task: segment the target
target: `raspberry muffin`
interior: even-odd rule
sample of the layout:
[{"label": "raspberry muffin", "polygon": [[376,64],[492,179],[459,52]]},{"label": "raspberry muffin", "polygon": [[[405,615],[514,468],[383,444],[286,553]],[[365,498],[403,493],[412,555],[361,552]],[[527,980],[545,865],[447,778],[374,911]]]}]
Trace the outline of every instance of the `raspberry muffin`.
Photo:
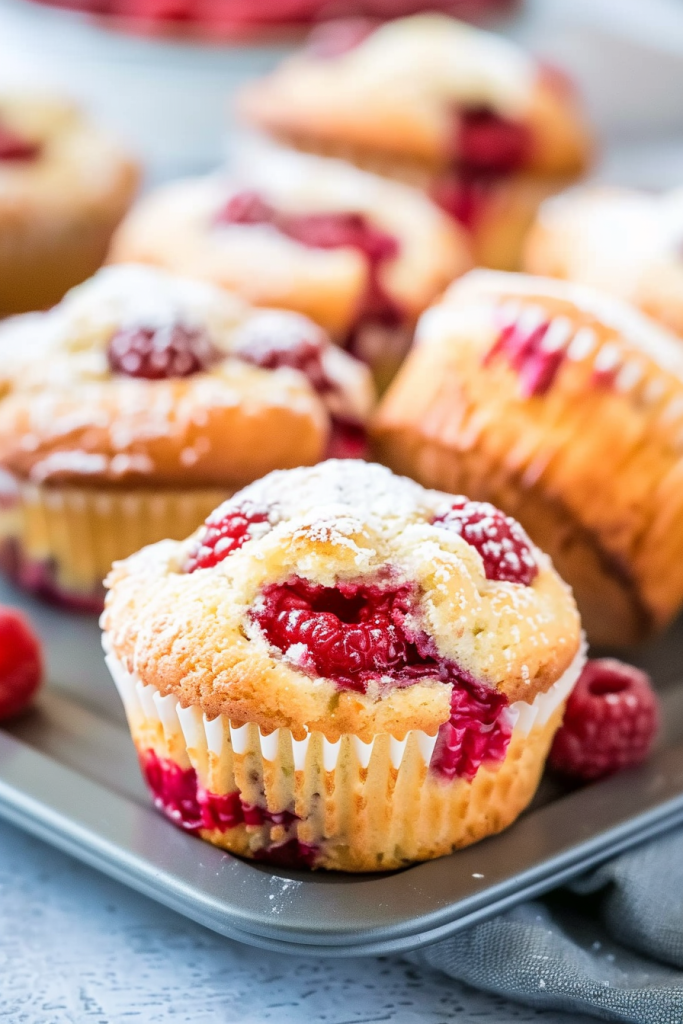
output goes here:
[{"label": "raspberry muffin", "polygon": [[424,484],[492,501],[519,520],[572,586],[589,636],[595,643],[620,644],[639,641],[665,625],[683,603],[683,353],[678,339],[628,305],[586,287],[518,274],[475,271],[453,286],[420,323],[415,349],[377,412],[374,427],[378,452],[393,469],[408,473]]},{"label": "raspberry muffin", "polygon": [[122,225],[114,239],[110,261],[131,260],[155,264],[235,290],[256,305],[277,305],[308,315],[330,332],[335,340],[371,365],[381,385],[393,374],[409,344],[417,316],[452,279],[472,265],[462,234],[437,207],[417,190],[367,173],[341,162],[254,143],[243,147],[232,179],[217,175],[167,185],[143,200]]},{"label": "raspberry muffin", "polygon": [[246,85],[239,104],[244,119],[298,148],[344,157],[373,171],[406,180],[425,189],[470,233],[476,262],[503,269],[517,269],[521,242],[540,202],[583,173],[589,160],[590,142],[570,86],[559,73],[540,66],[507,40],[438,14],[402,18],[381,26],[333,24],[314,33],[309,46],[264,79]]},{"label": "raspberry muffin", "polygon": [[321,328],[299,314],[250,308],[238,298],[205,283],[186,280],[150,267],[122,266],[104,269],[49,311],[9,319],[0,332],[0,452],[0,545],[5,566],[25,587],[81,607],[102,607],[102,581],[113,561],[161,538],[187,536],[221,500],[269,470],[316,463],[330,451],[362,455],[363,426],[374,399],[369,370],[331,343]]},{"label": "raspberry muffin", "polygon": [[90,276],[103,262],[112,233],[131,202],[138,184],[138,167],[110,137],[86,121],[74,107],[58,100],[19,98],[0,95],[0,316],[48,307],[58,301],[68,289]]},{"label": "raspberry muffin", "polygon": [[158,807],[179,826],[237,854],[273,863],[355,871],[386,870],[449,853],[510,825],[533,796],[551,742],[584,659],[578,614],[570,591],[518,524],[487,504],[424,489],[376,464],[331,460],[315,467],[272,473],[228,500],[185,542],[162,541],[113,567],[103,622],[107,660],[122,697],[143,770]]},{"label": "raspberry muffin", "polygon": [[620,188],[592,186],[573,190],[543,204],[525,244],[525,267],[531,272],[570,280],[600,288],[632,303],[679,334],[683,336],[683,188],[657,195]]}]

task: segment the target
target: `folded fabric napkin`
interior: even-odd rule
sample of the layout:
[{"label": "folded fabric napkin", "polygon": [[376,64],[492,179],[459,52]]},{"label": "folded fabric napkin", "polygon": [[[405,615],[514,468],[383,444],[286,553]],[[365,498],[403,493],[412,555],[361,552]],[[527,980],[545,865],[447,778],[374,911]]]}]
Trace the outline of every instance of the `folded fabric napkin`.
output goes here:
[{"label": "folded fabric napkin", "polygon": [[677,830],[619,857],[541,901],[531,902],[433,945],[407,955],[411,962],[435,968],[471,985],[539,1008],[580,1011],[605,1020],[632,1022],[636,1024],[683,1024],[683,829]]}]

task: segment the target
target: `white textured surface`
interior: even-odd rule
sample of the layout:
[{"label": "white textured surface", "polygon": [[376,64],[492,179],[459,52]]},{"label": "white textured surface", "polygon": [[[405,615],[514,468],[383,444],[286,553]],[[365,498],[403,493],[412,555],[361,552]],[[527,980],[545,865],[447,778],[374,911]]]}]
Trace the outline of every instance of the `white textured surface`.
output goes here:
[{"label": "white textured surface", "polygon": [[224,940],[0,822],[0,1020],[13,1024],[163,1024],[381,1024],[532,1024],[578,1024],[589,1019],[563,1014],[543,1013],[480,994],[430,972],[393,960],[368,958],[343,962],[268,953]]}]

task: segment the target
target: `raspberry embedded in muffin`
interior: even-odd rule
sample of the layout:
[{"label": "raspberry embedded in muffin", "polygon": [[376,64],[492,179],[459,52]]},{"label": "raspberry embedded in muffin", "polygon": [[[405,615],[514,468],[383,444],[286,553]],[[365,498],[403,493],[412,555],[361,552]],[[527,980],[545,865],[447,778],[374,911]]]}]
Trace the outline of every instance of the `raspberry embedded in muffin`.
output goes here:
[{"label": "raspberry embedded in muffin", "polygon": [[36,160],[39,156],[42,148],[40,143],[28,139],[0,122],[0,162],[30,162]]},{"label": "raspberry embedded in muffin", "polygon": [[111,338],[107,351],[108,362],[112,372],[126,376],[155,380],[186,377],[209,369],[221,356],[204,329],[187,327],[181,324],[171,324],[165,327],[150,328],[146,327],[120,328]]},{"label": "raspberry embedded in muffin", "polygon": [[357,323],[351,328],[347,342],[353,349],[353,336],[361,321],[374,321],[389,327],[400,326],[405,316],[394,298],[389,296],[381,281],[380,268],[399,254],[400,247],[397,239],[371,222],[364,214],[350,211],[324,213],[294,214],[278,211],[255,190],[245,190],[233,194],[215,216],[214,222],[217,226],[230,224],[249,225],[269,224],[283,234],[308,247],[325,249],[352,248],[361,253],[367,262],[368,278],[365,292],[357,312]]},{"label": "raspberry embedded in muffin", "polygon": [[317,392],[323,394],[335,389],[335,385],[328,375],[324,363],[324,354],[330,343],[329,339],[325,332],[311,321],[295,314],[284,316],[279,312],[257,312],[236,333],[231,351],[238,358],[259,367],[272,370],[287,367],[303,373]]},{"label": "raspberry embedded in muffin", "polygon": [[[269,522],[268,511],[253,505],[248,502],[235,506],[234,502],[229,500],[217,509],[208,517],[200,534],[188,557],[185,567],[185,572],[193,572],[198,569],[211,568],[217,565],[229,555],[255,536],[261,535],[268,527],[263,525]],[[257,531],[252,530],[254,526],[259,527]]]},{"label": "raspberry embedded in muffin", "polygon": [[539,571],[533,555],[531,542],[520,524],[487,502],[471,501],[462,497],[455,500],[448,511],[435,518],[434,523],[457,533],[477,550],[482,558],[487,579],[516,583],[530,586]]},{"label": "raspberry embedded in muffin", "polygon": [[458,165],[471,171],[510,174],[524,165],[531,142],[529,130],[526,125],[509,120],[489,107],[480,106],[461,109],[456,115],[457,120],[455,144],[455,155]]}]

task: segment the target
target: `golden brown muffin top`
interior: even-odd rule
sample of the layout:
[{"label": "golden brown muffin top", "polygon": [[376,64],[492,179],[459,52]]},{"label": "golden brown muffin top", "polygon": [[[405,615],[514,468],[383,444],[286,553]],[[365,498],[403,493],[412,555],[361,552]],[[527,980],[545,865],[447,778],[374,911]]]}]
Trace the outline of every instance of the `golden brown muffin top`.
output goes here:
[{"label": "golden brown muffin top", "polygon": [[234,291],[256,305],[282,306],[309,315],[334,335],[344,336],[353,326],[362,309],[372,275],[367,258],[351,245],[329,247],[306,244],[268,222],[233,222],[224,215],[234,197],[252,194],[286,218],[333,215],[358,215],[393,243],[396,252],[380,260],[375,280],[409,325],[452,279],[472,265],[465,234],[429,198],[416,189],[358,169],[342,161],[305,154],[265,144],[253,144],[242,151],[231,178],[221,174],[172,183],[150,194],[132,210],[115,235],[109,261],[133,261],[155,264],[213,282]]},{"label": "golden brown muffin top", "polygon": [[[125,265],[103,269],[48,312],[10,318],[0,328],[0,391],[7,395],[0,404],[0,465],[23,478],[39,483],[213,485],[239,486],[272,469],[317,461],[323,454],[333,416],[362,426],[373,404],[374,392],[368,369],[332,344],[322,329],[297,313],[252,309],[237,297],[205,283],[187,280],[150,267]],[[299,369],[296,354],[303,344],[305,351]]]},{"label": "golden brown muffin top", "polygon": [[[224,713],[233,722],[254,721],[266,730],[289,727],[299,739],[305,730],[321,730],[330,740],[347,731],[366,739],[384,730],[400,738],[411,728],[433,733],[450,715],[452,680],[463,676],[486,689],[495,688],[510,701],[531,701],[559,680],[580,652],[580,623],[571,592],[518,526],[495,509],[424,488],[377,465],[351,461],[329,461],[314,467],[270,474],[226,502],[193,537],[182,543],[162,541],[115,565],[108,579],[109,594],[102,622],[108,645],[127,670],[165,695],[174,694],[183,706],[198,705],[210,717]],[[301,625],[311,609],[329,606],[347,623],[330,643]],[[370,623],[358,648],[352,631],[362,622]],[[453,508],[464,509],[464,519],[450,520]],[[386,647],[390,621],[395,648]],[[324,614],[314,629],[326,627]]]},{"label": "golden brown muffin top", "polygon": [[511,41],[440,14],[422,14],[382,24],[354,46],[338,54],[323,52],[315,44],[289,59],[264,79],[245,85],[239,105],[246,120],[311,149],[314,143],[345,143],[360,150],[389,153],[440,168],[462,158],[453,115],[462,110],[488,110],[507,121],[525,125],[530,131],[530,144],[521,169],[556,174],[574,174],[587,164],[590,143],[567,83],[543,70]]},{"label": "golden brown muffin top", "polygon": [[140,176],[138,166],[109,134],[92,124],[74,105],[58,99],[26,96],[0,95],[0,222],[7,218],[11,224],[39,213],[46,217],[68,211],[89,211],[94,216],[111,202],[130,201]]},{"label": "golden brown muffin top", "polygon": [[489,475],[492,490],[507,494],[512,503],[533,492],[558,505],[579,530],[591,537],[611,571],[628,583],[652,625],[663,625],[680,605],[683,593],[683,577],[679,571],[681,538],[676,525],[683,514],[683,348],[680,339],[626,303],[586,286],[520,274],[474,271],[450,288],[441,302],[426,313],[419,324],[415,346],[377,411],[373,426],[380,444],[390,437],[406,444],[418,459],[421,444],[438,446],[455,459],[476,459],[479,470]]}]

